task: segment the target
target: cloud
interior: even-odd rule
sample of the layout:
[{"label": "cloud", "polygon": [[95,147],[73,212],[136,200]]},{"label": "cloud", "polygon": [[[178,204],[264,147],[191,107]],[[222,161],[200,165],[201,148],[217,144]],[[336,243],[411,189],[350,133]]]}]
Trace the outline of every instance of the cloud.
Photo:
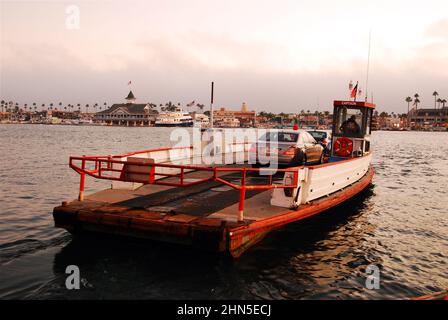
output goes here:
[{"label": "cloud", "polygon": [[[221,23],[201,19],[202,12],[198,13],[195,22],[188,24],[179,13],[174,19],[159,19],[149,23],[141,17],[134,26],[132,21],[124,27],[111,11],[105,16],[113,22],[97,19],[95,10],[85,8],[81,30],[77,32],[55,31],[50,27],[40,30],[37,38],[26,22],[19,38],[10,33],[0,40],[0,94],[13,100],[26,101],[38,100],[47,103],[49,99],[66,100],[70,103],[90,103],[97,100],[120,101],[127,93],[126,81],[132,80],[137,98],[155,102],[198,100],[208,102],[209,84],[213,79],[217,86],[217,103],[223,106],[238,107],[243,100],[256,109],[292,111],[299,109],[330,108],[332,99],[346,97],[348,80],[359,80],[363,88],[365,80],[367,47],[367,37],[359,29],[351,36],[351,19],[348,27],[329,13],[325,14],[332,19],[321,25],[323,20],[319,10],[314,11],[313,24],[307,25],[304,12],[300,24],[296,24],[296,13],[280,11],[276,15],[276,20],[267,15],[241,22],[233,20],[234,25],[222,25],[228,17],[215,12]],[[448,98],[448,19],[440,19],[424,27],[408,22],[396,30],[385,26],[373,31],[372,53],[369,91],[374,93],[376,101],[385,109],[397,111],[404,107],[403,97],[419,92],[424,100],[432,101],[431,93],[435,90]],[[17,20],[3,26],[6,31],[16,27]]]},{"label": "cloud", "polygon": [[447,18],[437,21],[437,22],[430,25],[426,30],[424,34],[428,37],[434,39],[448,41],[448,18]]}]

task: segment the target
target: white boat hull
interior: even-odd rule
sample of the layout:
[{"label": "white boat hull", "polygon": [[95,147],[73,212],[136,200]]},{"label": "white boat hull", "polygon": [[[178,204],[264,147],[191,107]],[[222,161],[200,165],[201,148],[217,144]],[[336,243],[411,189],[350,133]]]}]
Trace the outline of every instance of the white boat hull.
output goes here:
[{"label": "white boat hull", "polygon": [[[330,195],[360,180],[369,170],[371,162],[372,154],[368,154],[362,157],[319,165],[300,168],[298,173],[299,181],[298,188],[294,189],[291,196],[287,196],[283,189],[274,189],[271,200],[271,205],[290,208],[299,206],[307,203],[319,198]],[[287,173],[284,178],[284,182],[288,179],[293,179],[292,174]]]}]

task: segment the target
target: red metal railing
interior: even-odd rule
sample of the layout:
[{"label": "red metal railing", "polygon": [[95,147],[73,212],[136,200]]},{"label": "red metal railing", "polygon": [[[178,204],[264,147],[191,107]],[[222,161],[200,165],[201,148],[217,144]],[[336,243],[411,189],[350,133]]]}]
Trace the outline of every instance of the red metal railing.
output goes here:
[{"label": "red metal railing", "polygon": [[[83,201],[84,197],[85,177],[87,175],[97,178],[115,181],[132,182],[147,184],[153,184],[177,187],[187,187],[213,181],[219,182],[240,191],[239,198],[239,211],[238,220],[243,221],[244,203],[247,190],[265,190],[277,188],[298,188],[298,168],[279,169],[267,168],[203,167],[199,166],[164,163],[153,163],[123,160],[116,159],[143,153],[172,150],[175,148],[167,148],[165,149],[150,150],[117,156],[92,156],[70,157],[70,167],[80,174],[79,200]],[[267,184],[248,184],[247,175],[250,172],[263,172],[272,173],[267,175],[268,180]],[[276,172],[289,172],[293,174],[292,184],[274,184],[272,178],[272,174]],[[208,177],[191,181],[186,180],[185,175],[194,171],[203,171],[210,172],[210,176]],[[240,177],[232,177],[232,181],[239,180],[239,184],[227,180],[218,174],[223,173],[231,173],[233,172],[240,173]],[[166,168],[177,169],[175,173],[157,171],[157,168]],[[144,171],[135,169],[148,168]],[[180,147],[175,149],[188,149]],[[145,157],[141,159],[145,162]],[[173,182],[173,178],[177,178]]]}]

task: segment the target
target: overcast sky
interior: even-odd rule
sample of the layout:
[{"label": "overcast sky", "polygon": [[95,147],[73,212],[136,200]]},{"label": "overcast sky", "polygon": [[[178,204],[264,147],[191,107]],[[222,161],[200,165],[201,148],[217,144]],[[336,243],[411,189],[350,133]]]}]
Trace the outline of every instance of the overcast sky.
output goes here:
[{"label": "overcast sky", "polygon": [[[0,1],[0,98],[21,103],[107,103],[122,102],[131,87],[139,102],[159,103],[169,101],[187,103],[194,100],[208,105],[210,81],[215,81],[215,105],[238,109],[243,101],[252,109],[276,112],[296,112],[302,109],[330,110],[332,99],[346,99],[349,80],[358,81],[365,91],[369,30],[372,30],[371,59],[368,91],[381,110],[406,112],[405,97],[418,92],[423,106],[433,107],[432,91],[437,90],[442,98],[448,99],[448,1],[377,0],[373,1],[352,0],[340,1],[231,0],[83,1]],[[79,8],[79,26],[76,17],[76,8]]]}]

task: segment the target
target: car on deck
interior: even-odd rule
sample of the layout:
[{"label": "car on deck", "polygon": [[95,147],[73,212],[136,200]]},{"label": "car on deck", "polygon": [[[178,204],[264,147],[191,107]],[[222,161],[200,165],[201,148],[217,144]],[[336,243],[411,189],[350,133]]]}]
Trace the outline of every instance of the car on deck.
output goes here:
[{"label": "car on deck", "polygon": [[314,139],[324,147],[324,151],[329,154],[331,149],[331,141],[332,131],[330,130],[307,130],[308,133],[312,135]]},{"label": "car on deck", "polygon": [[271,130],[267,132],[258,139],[257,143],[252,144],[249,153],[249,160],[253,167],[258,167],[269,164],[272,161],[276,161],[279,165],[286,166],[293,166],[324,163],[324,147],[317,142],[306,130],[289,130]]}]

